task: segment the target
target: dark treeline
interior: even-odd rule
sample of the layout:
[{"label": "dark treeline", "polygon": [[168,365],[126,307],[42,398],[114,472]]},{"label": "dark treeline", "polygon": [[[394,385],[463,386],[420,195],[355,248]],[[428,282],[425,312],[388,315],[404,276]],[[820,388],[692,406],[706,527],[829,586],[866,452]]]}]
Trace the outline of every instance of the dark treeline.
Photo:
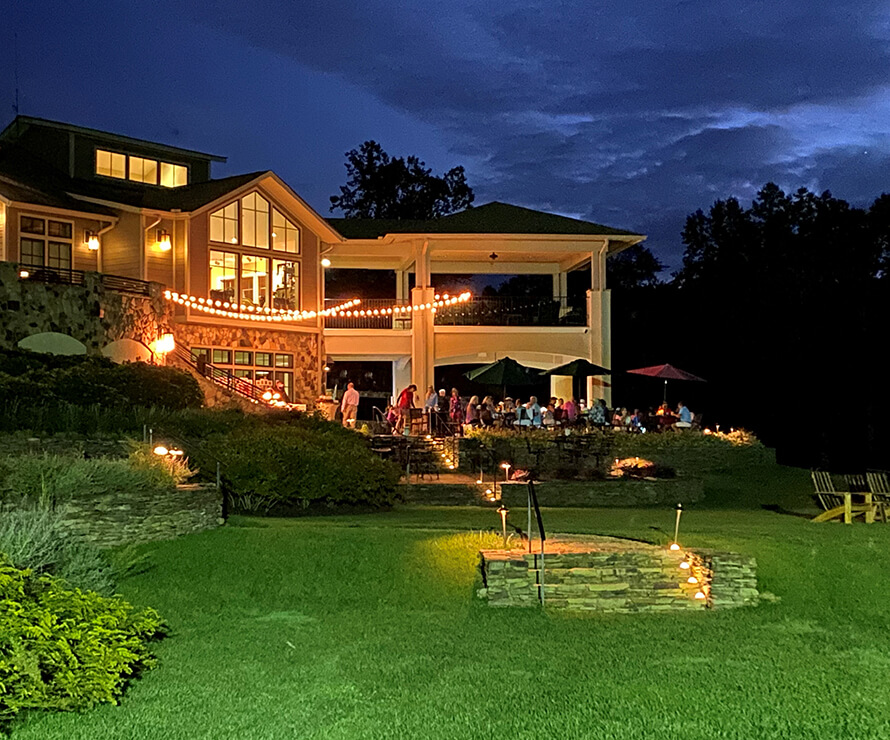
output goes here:
[{"label": "dark treeline", "polygon": [[[711,421],[751,429],[777,448],[780,460],[792,464],[850,469],[890,466],[890,411],[885,390],[888,301],[890,297],[890,195],[880,195],[868,209],[855,208],[826,192],[819,196],[803,188],[790,195],[768,183],[748,209],[732,198],[717,201],[707,212],[698,211],[688,217],[682,234],[685,250],[682,267],[667,283],[653,280],[659,266],[648,250],[640,248],[611,260],[610,275],[613,292],[613,366],[620,370],[667,361],[708,379],[707,387],[679,384],[670,390],[674,403],[682,393],[695,397]],[[622,386],[639,392],[640,382],[620,374],[616,379],[616,402],[623,403]]]}]

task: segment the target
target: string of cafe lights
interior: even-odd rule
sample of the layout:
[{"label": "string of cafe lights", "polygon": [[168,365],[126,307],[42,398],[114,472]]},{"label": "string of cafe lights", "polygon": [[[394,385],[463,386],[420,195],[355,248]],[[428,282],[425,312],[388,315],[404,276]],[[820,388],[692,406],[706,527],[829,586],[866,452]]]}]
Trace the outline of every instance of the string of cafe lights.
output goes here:
[{"label": "string of cafe lights", "polygon": [[236,319],[267,322],[302,321],[313,319],[318,316],[327,317],[343,316],[348,318],[398,315],[407,315],[428,310],[434,312],[441,308],[467,302],[471,297],[469,290],[455,297],[448,294],[436,294],[432,302],[404,305],[396,304],[388,307],[369,309],[360,308],[361,300],[357,298],[320,311],[300,311],[248,305],[194,296],[166,290],[163,295],[167,300],[177,304],[213,315]]}]

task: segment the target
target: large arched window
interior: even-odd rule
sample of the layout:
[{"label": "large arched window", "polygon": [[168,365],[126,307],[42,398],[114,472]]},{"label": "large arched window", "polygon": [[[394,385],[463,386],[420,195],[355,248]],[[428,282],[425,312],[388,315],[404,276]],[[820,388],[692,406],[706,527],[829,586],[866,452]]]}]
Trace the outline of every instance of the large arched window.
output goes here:
[{"label": "large arched window", "polygon": [[211,298],[237,304],[298,310],[300,306],[300,229],[258,192],[252,192],[212,213],[210,217],[210,274]]}]

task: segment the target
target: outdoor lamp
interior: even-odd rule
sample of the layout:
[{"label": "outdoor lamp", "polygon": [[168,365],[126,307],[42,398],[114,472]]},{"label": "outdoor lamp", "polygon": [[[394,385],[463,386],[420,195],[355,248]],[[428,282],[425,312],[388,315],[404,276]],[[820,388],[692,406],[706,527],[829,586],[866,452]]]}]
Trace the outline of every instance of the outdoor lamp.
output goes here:
[{"label": "outdoor lamp", "polygon": [[269,391],[265,391],[262,396],[263,400],[267,401],[271,401],[273,396],[271,392]]},{"label": "outdoor lamp", "polygon": [[165,333],[152,344],[152,351],[157,354],[166,354],[172,352],[175,348],[175,340],[172,333]]},{"label": "outdoor lamp", "polygon": [[505,462],[500,465],[501,468],[505,470],[505,481],[509,481],[510,476],[509,471],[511,467],[511,465],[509,462]]},{"label": "outdoor lamp", "polygon": [[85,230],[84,241],[90,251],[97,251],[100,246],[99,238],[97,233],[91,230]]},{"label": "outdoor lamp", "polygon": [[161,251],[165,252],[170,251],[172,247],[170,234],[166,230],[162,229],[157,232],[157,242]]},{"label": "outdoor lamp", "polygon": [[169,452],[168,448],[161,445],[154,447],[153,453],[157,455],[162,456],[166,456]]},{"label": "outdoor lamp", "polygon": [[505,506],[502,505],[498,508],[497,513],[500,514],[502,523],[503,545],[505,550],[507,546],[506,519],[509,511]]}]

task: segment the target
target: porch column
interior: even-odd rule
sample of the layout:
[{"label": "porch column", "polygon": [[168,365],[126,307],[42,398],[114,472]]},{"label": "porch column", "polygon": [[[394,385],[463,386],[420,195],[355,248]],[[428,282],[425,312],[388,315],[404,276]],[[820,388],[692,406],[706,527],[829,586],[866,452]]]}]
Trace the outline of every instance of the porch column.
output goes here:
[{"label": "porch column", "polygon": [[563,316],[568,312],[567,299],[568,288],[567,285],[567,272],[559,272],[552,275],[553,291],[553,298],[560,301],[559,316]]},{"label": "porch column", "polygon": [[[600,251],[591,254],[591,288],[587,293],[589,352],[589,361],[611,369],[611,293],[606,287],[606,260],[608,252],[609,240],[605,239]],[[603,378],[589,377],[587,383],[587,402],[589,406],[595,398],[604,398],[608,406],[612,404],[611,382]]]},{"label": "porch column", "polygon": [[[425,392],[427,387],[434,384],[434,362],[435,356],[434,333],[434,315],[431,310],[415,311],[412,316],[412,343],[411,374],[412,380],[421,395]],[[411,303],[415,306],[434,302],[434,289],[430,287],[416,287],[411,292]]]},{"label": "porch column", "polygon": [[409,272],[406,270],[396,270],[396,299],[399,301],[407,301],[409,297]]}]

